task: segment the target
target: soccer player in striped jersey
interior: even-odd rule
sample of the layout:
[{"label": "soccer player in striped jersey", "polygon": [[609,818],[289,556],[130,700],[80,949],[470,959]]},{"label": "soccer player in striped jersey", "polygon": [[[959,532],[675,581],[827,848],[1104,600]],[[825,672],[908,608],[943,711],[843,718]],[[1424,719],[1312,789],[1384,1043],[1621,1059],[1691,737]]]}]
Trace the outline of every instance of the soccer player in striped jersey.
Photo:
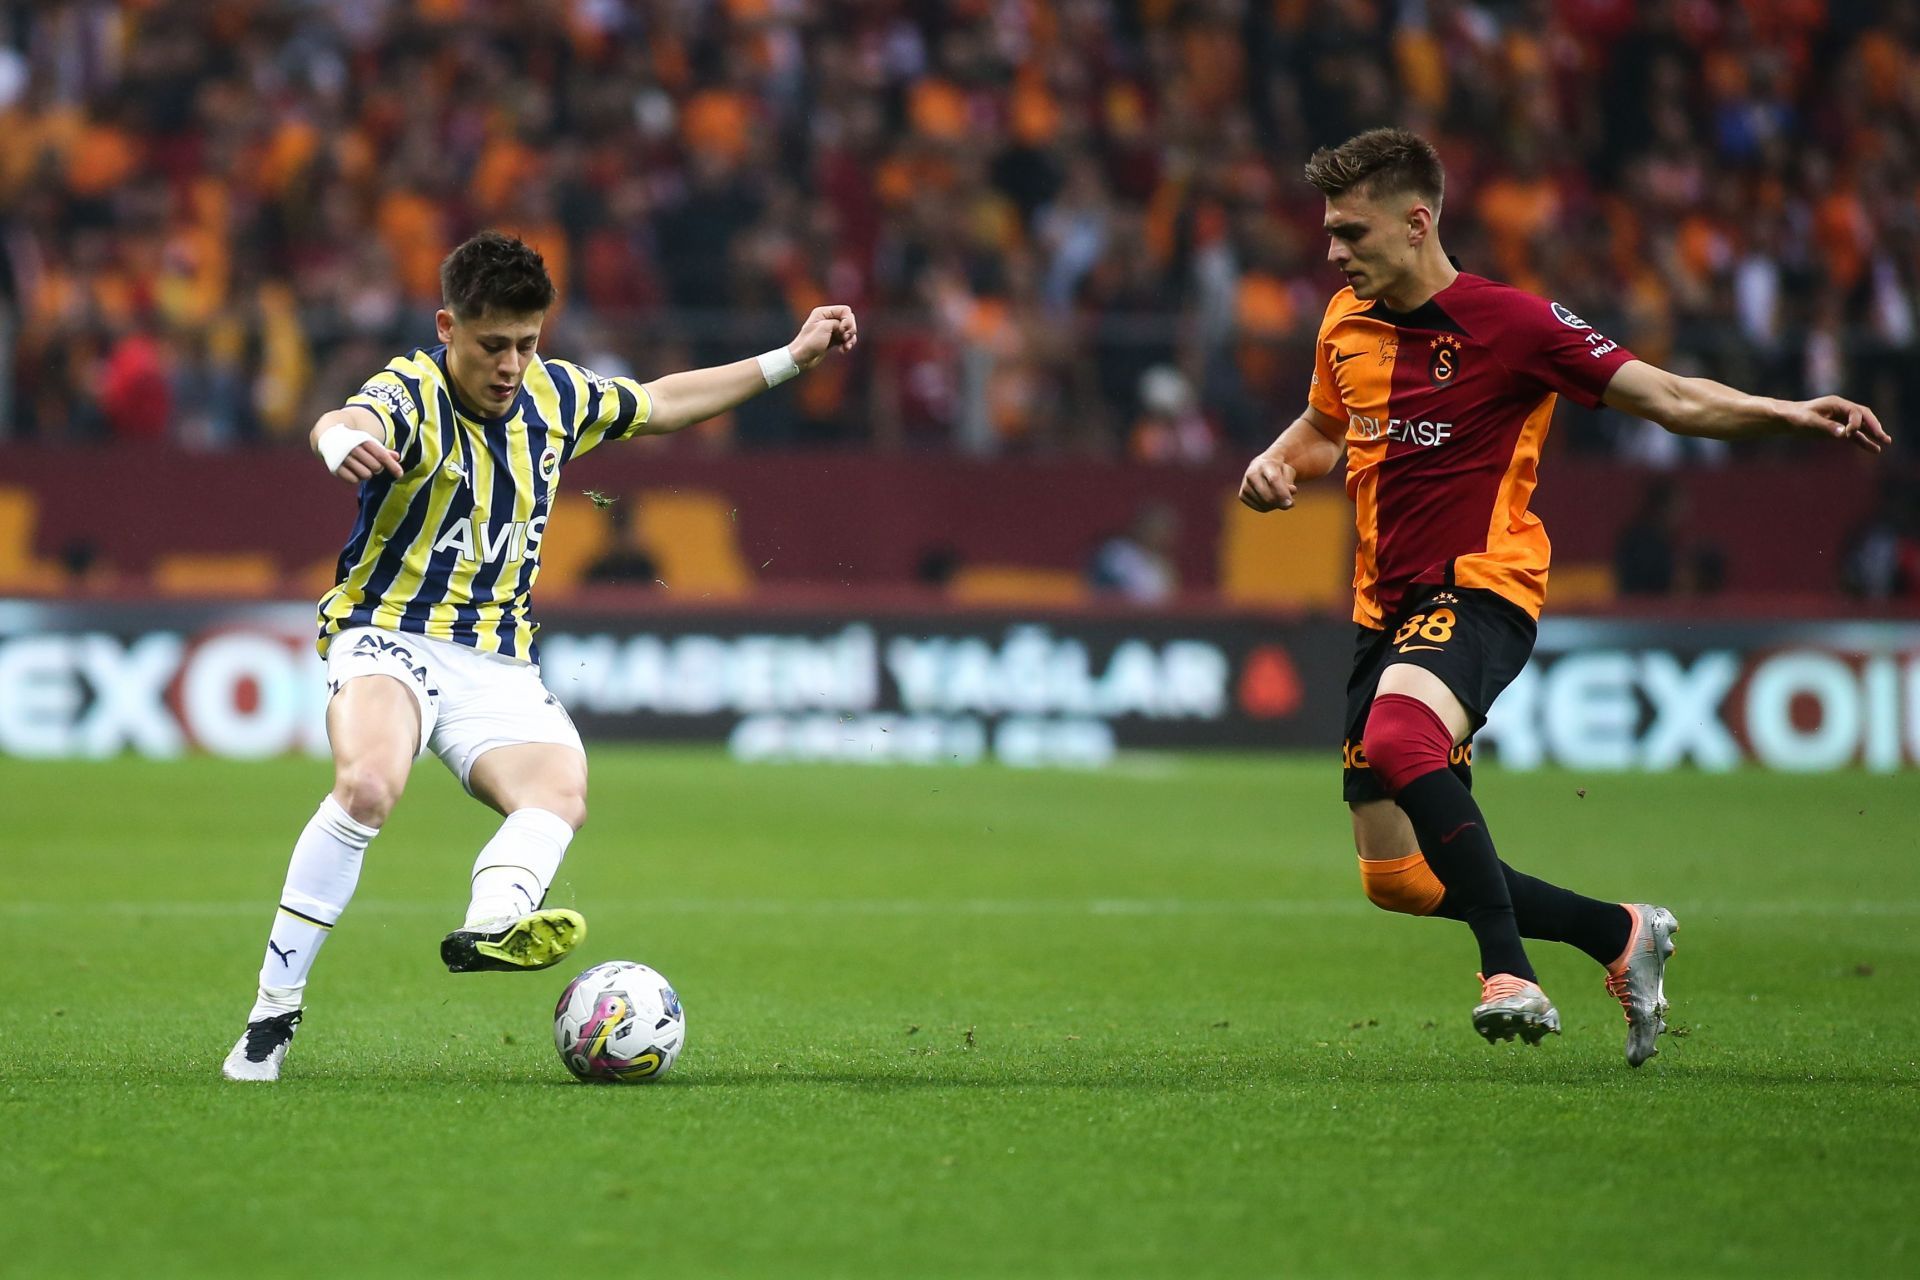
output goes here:
[{"label": "soccer player in striped jersey", "polygon": [[1305,176],[1324,194],[1329,261],[1347,277],[1321,323],[1307,408],[1246,470],[1239,497],[1257,512],[1289,509],[1298,486],[1344,464],[1358,523],[1355,587],[1356,657],[1349,683],[1343,782],[1367,896],[1386,910],[1465,921],[1479,944],[1482,990],[1471,1020],[1485,1038],[1537,1041],[1559,1028],[1559,1014],[1538,984],[1521,937],[1569,942],[1606,968],[1605,989],[1626,1011],[1628,1063],[1636,1067],[1655,1054],[1666,1011],[1663,976],[1677,922],[1666,908],[1591,899],[1517,871],[1500,859],[1471,790],[1471,741],[1494,699],[1528,661],[1548,583],[1549,542],[1529,503],[1557,395],[1616,408],[1685,435],[1734,440],[1781,434],[1824,435],[1877,453],[1890,439],[1870,409],[1834,395],[1797,403],[1752,396],[1706,379],[1677,376],[1638,359],[1562,305],[1456,269],[1437,236],[1445,177],[1433,147],[1409,131],[1377,128],[1310,157]]},{"label": "soccer player in striped jersey", "polygon": [[559,961],[584,937],[585,921],[575,912],[541,905],[571,840],[586,818],[587,767],[580,737],[540,679],[530,607],[544,531],[563,466],[607,440],[671,432],[719,414],[858,342],[855,317],[845,305],[815,308],[789,346],[732,364],[672,374],[644,384],[537,355],[536,349],[555,290],[539,254],[518,239],[487,231],[456,248],[442,266],[444,306],[436,315],[439,344],[397,358],[312,429],[311,444],[328,471],[359,489],[359,510],[331,588],[319,604],[319,644],[332,694],[326,713],[335,784],[296,842],[244,1032],[222,1066],[229,1080],[275,1081],[300,1020],[312,962],[354,892],[364,854],[400,796],[416,755],[432,750],[504,822],[474,862],[466,920],[441,943],[442,960],[453,972],[541,969]]}]

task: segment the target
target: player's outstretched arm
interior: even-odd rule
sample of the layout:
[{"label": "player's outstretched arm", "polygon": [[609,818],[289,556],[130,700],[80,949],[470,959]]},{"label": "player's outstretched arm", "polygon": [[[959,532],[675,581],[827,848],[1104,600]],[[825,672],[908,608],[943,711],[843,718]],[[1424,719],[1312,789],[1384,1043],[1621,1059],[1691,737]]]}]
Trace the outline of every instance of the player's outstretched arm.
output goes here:
[{"label": "player's outstretched arm", "polygon": [[1849,441],[1867,452],[1878,453],[1892,440],[1869,407],[1833,395],[1797,402],[1752,395],[1708,379],[1679,376],[1638,359],[1623,364],[1607,386],[1603,399],[1608,406],[1652,421],[1677,434],[1738,441],[1770,435],[1815,433]]},{"label": "player's outstretched arm", "polygon": [[1298,485],[1325,475],[1339,463],[1345,450],[1343,426],[1310,406],[1280,436],[1277,441],[1249,464],[1240,491],[1240,501],[1257,512],[1291,509]]},{"label": "player's outstretched arm", "polygon": [[358,485],[385,469],[397,479],[405,475],[398,454],[385,446],[383,426],[374,411],[360,406],[350,406],[322,414],[310,432],[310,446],[329,471],[343,480]]},{"label": "player's outstretched arm", "polygon": [[645,384],[652,407],[641,433],[660,434],[675,431],[720,414],[814,366],[832,350],[850,351],[858,342],[857,323],[851,308],[840,304],[814,308],[791,343],[754,359],[671,374]]}]

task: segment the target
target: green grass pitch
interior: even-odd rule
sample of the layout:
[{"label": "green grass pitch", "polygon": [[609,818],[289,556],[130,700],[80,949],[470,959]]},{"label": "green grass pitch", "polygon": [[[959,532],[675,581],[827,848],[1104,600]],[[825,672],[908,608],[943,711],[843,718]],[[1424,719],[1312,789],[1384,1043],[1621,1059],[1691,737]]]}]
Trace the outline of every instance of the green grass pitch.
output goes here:
[{"label": "green grass pitch", "polygon": [[[1381,914],[1362,900],[1331,764],[1253,757],[1144,759],[1106,773],[736,766],[707,751],[596,750],[591,818],[549,901],[585,911],[591,932],[575,963],[537,975],[447,975],[436,944],[460,913],[469,861],[494,824],[434,763],[420,767],[315,975],[306,1022],[278,1086],[227,1085],[217,1067],[239,1030],[290,842],[328,785],[320,762],[0,765],[0,1275],[70,1275],[1223,1276],[1896,1275],[1920,1268],[1920,780],[1898,777],[1504,775],[1486,770],[1479,787],[1504,854],[1518,865],[1595,893],[1666,901],[1683,921],[1669,987],[1678,1035],[1640,1072],[1624,1066],[1621,1018],[1584,956],[1535,944],[1567,1033],[1537,1048],[1483,1045],[1469,1030],[1475,955],[1464,927]],[[671,1079],[653,1087],[581,1087],[551,1047],[549,1010],[570,973],[609,957],[644,960],[674,979],[689,1013],[690,1045]]]}]

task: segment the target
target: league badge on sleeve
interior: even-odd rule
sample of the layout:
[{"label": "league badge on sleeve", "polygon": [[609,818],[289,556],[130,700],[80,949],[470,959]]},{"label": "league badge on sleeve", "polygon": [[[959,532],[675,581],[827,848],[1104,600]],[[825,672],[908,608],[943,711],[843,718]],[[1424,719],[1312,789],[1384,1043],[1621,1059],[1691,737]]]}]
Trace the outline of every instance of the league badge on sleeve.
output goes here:
[{"label": "league badge on sleeve", "polygon": [[1561,323],[1571,328],[1578,330],[1590,329],[1591,325],[1556,301],[1550,303],[1551,311]]}]

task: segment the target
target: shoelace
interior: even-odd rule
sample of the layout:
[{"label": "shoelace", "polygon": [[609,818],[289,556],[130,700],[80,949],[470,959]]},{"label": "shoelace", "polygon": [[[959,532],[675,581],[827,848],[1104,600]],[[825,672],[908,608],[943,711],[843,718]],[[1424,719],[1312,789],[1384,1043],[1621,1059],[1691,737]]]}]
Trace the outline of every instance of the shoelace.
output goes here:
[{"label": "shoelace", "polygon": [[1533,984],[1510,974],[1496,974],[1491,979],[1478,974],[1483,984],[1482,1003],[1512,996],[1527,994]]},{"label": "shoelace", "polygon": [[1619,974],[1609,974],[1605,980],[1605,987],[1609,995],[1619,1001],[1630,1023],[1632,1016],[1632,1009],[1630,989],[1631,975],[1624,967]]},{"label": "shoelace", "polygon": [[246,1036],[246,1056],[249,1061],[258,1062],[263,1061],[277,1048],[291,1039],[295,1027],[302,1018],[302,1010],[259,1020],[248,1025]]}]

